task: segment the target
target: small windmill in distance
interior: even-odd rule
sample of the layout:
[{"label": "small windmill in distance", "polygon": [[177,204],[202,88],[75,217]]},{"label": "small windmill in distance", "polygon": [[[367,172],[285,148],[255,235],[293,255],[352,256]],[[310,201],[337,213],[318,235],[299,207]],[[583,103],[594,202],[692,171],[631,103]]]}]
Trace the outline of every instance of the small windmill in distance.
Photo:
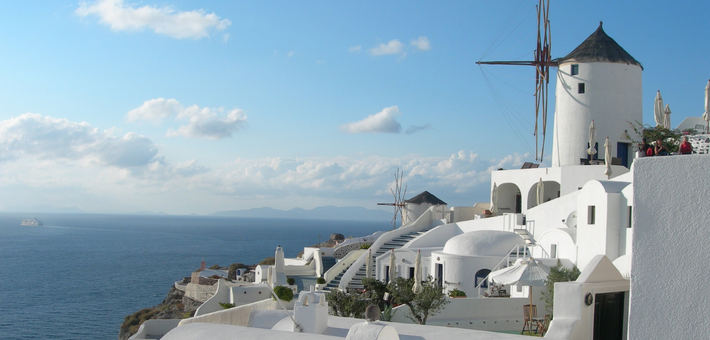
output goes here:
[{"label": "small windmill in distance", "polygon": [[404,187],[404,192],[402,192],[402,188],[403,170],[401,173],[398,167],[396,174],[395,175],[395,189],[390,188],[394,198],[394,203],[377,203],[377,205],[394,206],[394,215],[392,220],[393,226],[393,230],[396,229],[396,223],[398,213],[400,216],[400,222],[404,223],[403,222],[404,207],[405,205],[404,198],[406,194],[407,186]]}]

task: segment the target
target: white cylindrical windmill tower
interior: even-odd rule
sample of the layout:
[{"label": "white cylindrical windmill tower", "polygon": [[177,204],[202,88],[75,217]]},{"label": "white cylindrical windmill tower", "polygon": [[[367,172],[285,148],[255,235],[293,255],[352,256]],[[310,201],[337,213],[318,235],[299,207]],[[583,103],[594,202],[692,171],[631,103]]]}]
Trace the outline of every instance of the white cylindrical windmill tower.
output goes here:
[{"label": "white cylindrical windmill tower", "polygon": [[609,136],[613,156],[621,159],[622,165],[630,166],[633,150],[631,138],[638,139],[629,123],[642,122],[642,65],[627,52],[613,39],[605,33],[600,22],[599,28],[580,45],[565,57],[558,59],[553,143],[552,166],[579,165],[582,158],[586,158],[589,141],[589,127],[592,119],[596,128],[597,142]]}]

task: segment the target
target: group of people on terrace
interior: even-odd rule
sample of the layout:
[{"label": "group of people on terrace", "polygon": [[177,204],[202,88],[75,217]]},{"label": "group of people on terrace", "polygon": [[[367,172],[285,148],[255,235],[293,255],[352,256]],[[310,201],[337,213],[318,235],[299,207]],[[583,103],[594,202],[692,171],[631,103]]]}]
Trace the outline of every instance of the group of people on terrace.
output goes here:
[{"label": "group of people on terrace", "polygon": [[[663,156],[671,154],[668,149],[663,143],[660,138],[652,145],[648,143],[646,137],[642,138],[642,142],[638,145],[641,155],[646,156]],[[678,150],[678,154],[691,154],[693,150],[692,144],[688,140],[687,136],[683,136],[682,141],[679,146]]]}]

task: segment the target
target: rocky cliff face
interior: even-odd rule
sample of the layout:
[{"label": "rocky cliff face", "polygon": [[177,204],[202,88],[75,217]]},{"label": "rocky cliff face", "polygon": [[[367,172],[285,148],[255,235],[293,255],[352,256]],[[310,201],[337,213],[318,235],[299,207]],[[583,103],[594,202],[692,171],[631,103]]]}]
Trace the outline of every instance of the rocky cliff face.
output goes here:
[{"label": "rocky cliff face", "polygon": [[136,333],[143,322],[149,319],[180,319],[193,316],[195,311],[202,303],[191,299],[185,296],[183,292],[172,287],[164,301],[153,307],[141,310],[124,318],[124,323],[121,325],[118,337],[119,340],[126,340],[131,336]]}]

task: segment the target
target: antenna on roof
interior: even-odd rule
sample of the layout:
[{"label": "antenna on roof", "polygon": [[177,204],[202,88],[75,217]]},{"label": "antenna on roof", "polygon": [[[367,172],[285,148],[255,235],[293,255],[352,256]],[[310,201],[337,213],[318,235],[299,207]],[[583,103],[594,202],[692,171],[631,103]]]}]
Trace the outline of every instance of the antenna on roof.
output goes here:
[{"label": "antenna on roof", "polygon": [[401,173],[398,167],[396,174],[395,175],[395,189],[390,188],[390,190],[393,195],[394,199],[394,203],[377,203],[377,205],[392,206],[394,207],[394,215],[391,221],[393,224],[393,230],[396,229],[397,219],[398,213],[400,216],[400,221],[403,225],[403,218],[405,202],[404,203],[404,198],[406,194],[407,186],[404,187],[404,193],[402,190],[403,170]]}]

